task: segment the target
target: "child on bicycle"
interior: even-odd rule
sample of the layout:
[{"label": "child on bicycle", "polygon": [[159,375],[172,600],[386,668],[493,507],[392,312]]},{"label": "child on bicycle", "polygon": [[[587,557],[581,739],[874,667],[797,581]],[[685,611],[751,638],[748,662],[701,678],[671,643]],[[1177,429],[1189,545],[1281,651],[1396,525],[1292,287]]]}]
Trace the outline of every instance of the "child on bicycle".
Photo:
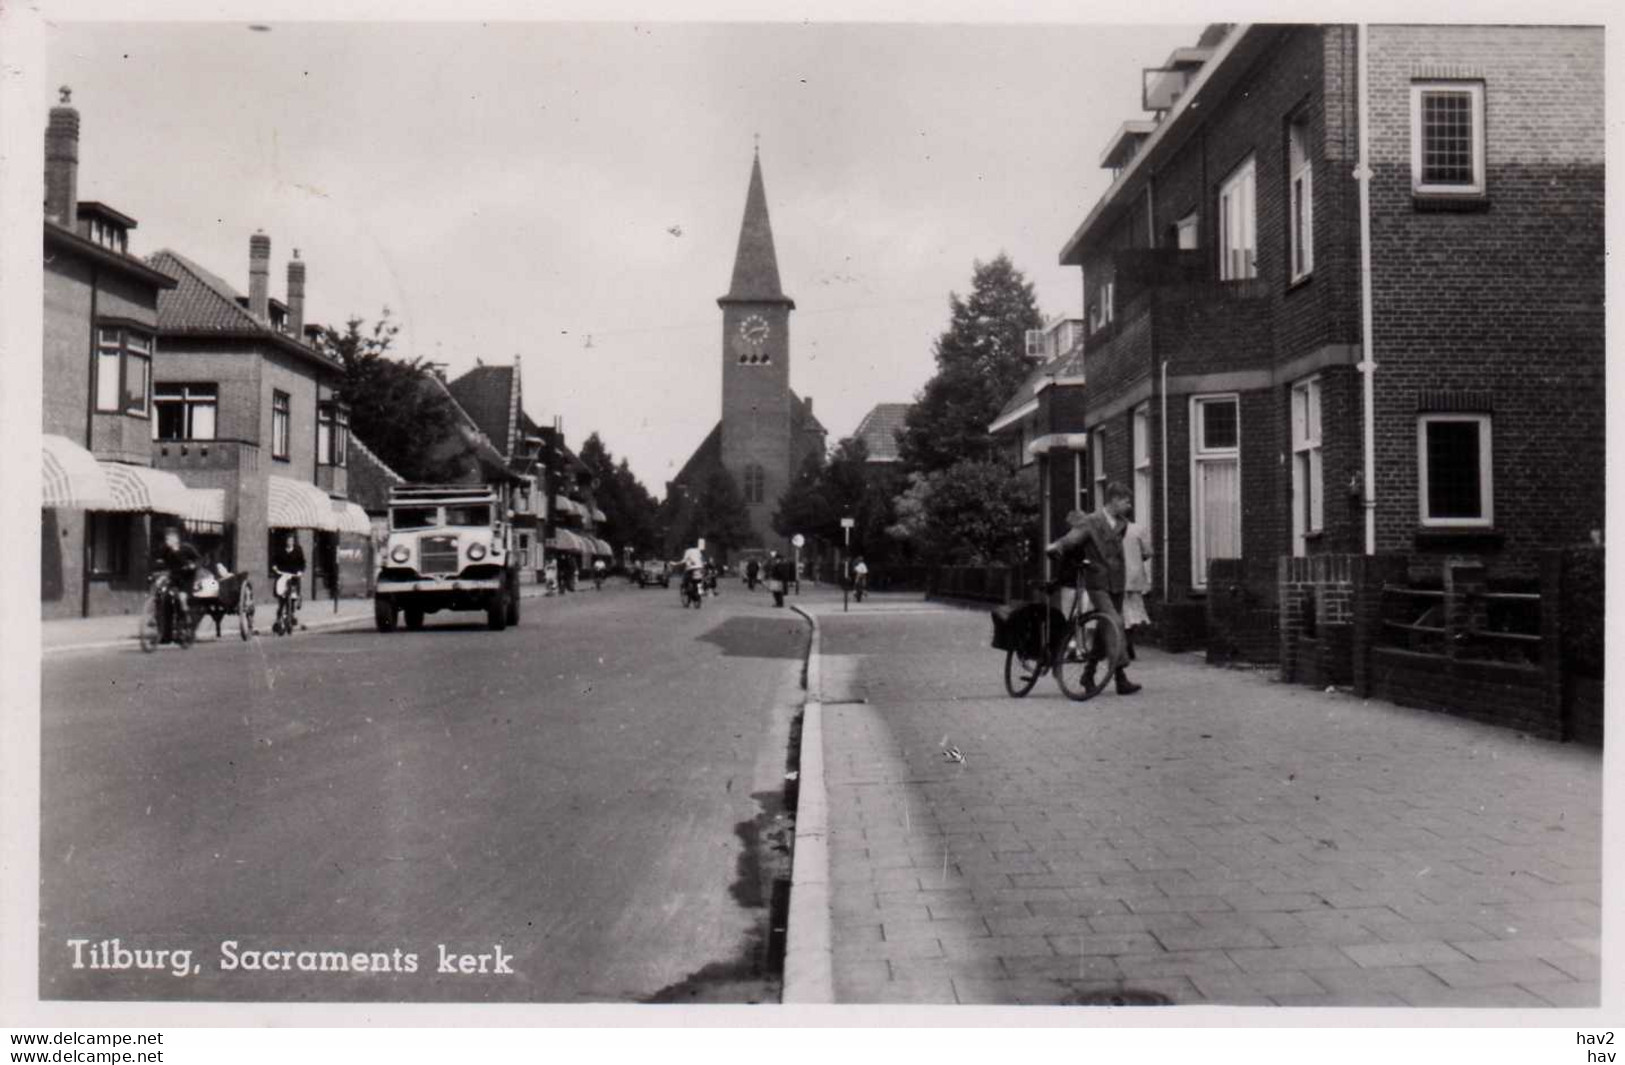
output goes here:
[{"label": "child on bicycle", "polygon": [[[1076,512],[1068,516],[1071,531],[1046,547],[1046,553],[1057,558],[1077,557],[1082,564],[1084,586],[1089,596],[1092,608],[1108,615],[1115,621],[1119,633],[1123,633],[1123,606],[1125,587],[1125,565],[1123,539],[1127,526],[1126,515],[1132,504],[1131,492],[1119,482],[1111,482],[1106,487],[1099,509],[1087,515]],[[1141,690],[1141,686],[1129,680],[1126,672],[1129,660],[1126,637],[1118,640],[1113,670],[1117,694],[1131,695]]]}]

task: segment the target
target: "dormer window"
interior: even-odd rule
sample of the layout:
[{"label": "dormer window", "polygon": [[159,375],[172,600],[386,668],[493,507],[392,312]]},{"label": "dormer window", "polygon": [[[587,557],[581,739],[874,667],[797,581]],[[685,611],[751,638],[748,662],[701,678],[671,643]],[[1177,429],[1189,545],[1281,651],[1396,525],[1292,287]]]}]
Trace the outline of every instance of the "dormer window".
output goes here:
[{"label": "dormer window", "polygon": [[127,254],[128,230],[134,228],[135,220],[103,204],[93,201],[84,201],[79,204],[78,212],[79,222],[78,231],[80,235],[98,245],[120,254]]}]

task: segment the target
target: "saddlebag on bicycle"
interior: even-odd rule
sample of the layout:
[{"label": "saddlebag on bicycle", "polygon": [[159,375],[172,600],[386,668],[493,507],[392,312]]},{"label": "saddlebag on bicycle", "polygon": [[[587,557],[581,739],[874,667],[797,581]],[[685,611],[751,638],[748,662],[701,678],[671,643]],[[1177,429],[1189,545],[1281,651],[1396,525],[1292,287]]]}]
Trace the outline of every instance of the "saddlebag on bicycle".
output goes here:
[{"label": "saddlebag on bicycle", "polygon": [[1005,651],[1015,650],[1033,658],[1043,656],[1043,612],[1048,608],[1051,618],[1051,638],[1060,634],[1066,620],[1059,611],[1042,603],[1026,602],[1015,602],[1002,605],[991,610],[994,628],[992,648]]}]

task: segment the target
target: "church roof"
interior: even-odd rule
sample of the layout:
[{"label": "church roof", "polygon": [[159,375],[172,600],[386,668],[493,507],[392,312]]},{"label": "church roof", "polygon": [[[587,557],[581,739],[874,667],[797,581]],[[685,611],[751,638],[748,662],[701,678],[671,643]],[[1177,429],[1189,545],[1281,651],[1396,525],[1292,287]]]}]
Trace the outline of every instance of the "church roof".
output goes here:
[{"label": "church roof", "polygon": [[898,462],[901,458],[895,434],[904,427],[906,416],[912,405],[908,403],[881,403],[872,408],[864,417],[852,435],[865,443],[869,462]]},{"label": "church roof", "polygon": [[782,292],[760,164],[759,156],[754,158],[729,292],[718,302],[782,302],[794,309],[794,302]]},{"label": "church roof", "polygon": [[721,437],[723,424],[719,421],[686,462],[677,475],[670,480],[669,485],[682,484],[697,488],[702,483],[711,470],[721,466],[722,448]]}]

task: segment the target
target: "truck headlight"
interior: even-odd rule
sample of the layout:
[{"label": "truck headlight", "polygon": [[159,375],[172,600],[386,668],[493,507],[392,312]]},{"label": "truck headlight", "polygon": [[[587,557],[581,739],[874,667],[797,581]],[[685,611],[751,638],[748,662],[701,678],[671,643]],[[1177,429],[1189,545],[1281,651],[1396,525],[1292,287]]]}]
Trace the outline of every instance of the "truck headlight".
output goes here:
[{"label": "truck headlight", "polygon": [[478,561],[486,557],[487,551],[484,545],[477,543],[472,543],[468,549],[468,556],[471,561]]},{"label": "truck headlight", "polygon": [[395,546],[390,553],[391,560],[397,563],[403,563],[407,562],[410,556],[410,550],[406,545],[401,544]]}]

